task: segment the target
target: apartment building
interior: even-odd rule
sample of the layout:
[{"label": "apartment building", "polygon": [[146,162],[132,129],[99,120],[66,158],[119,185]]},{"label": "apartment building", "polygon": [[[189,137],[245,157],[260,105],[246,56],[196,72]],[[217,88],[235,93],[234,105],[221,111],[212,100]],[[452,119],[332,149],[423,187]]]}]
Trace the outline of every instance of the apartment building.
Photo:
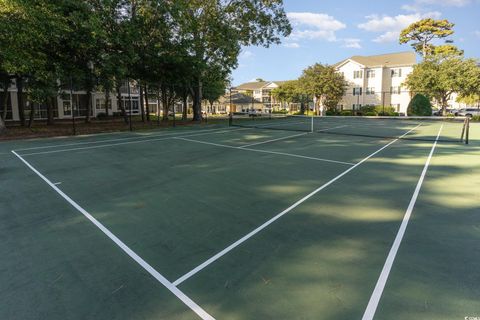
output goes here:
[{"label": "apartment building", "polygon": [[[120,112],[119,104],[117,100],[120,98],[120,105],[124,107],[129,114],[131,108],[132,115],[140,114],[140,94],[139,89],[134,83],[130,83],[130,87],[126,84],[120,88],[120,96],[113,92],[109,96],[109,101],[108,106],[106,106],[105,92],[93,92],[91,95],[91,111],[90,116],[96,117],[107,112],[107,107],[109,115],[115,114]],[[86,91],[76,89],[72,91],[65,87],[55,99],[53,111],[54,118],[61,119],[68,119],[74,117],[85,117],[87,113],[88,96]],[[20,120],[18,105],[18,98],[17,89],[14,83],[8,88],[6,110],[6,121],[16,121]],[[30,116],[30,112],[34,112],[34,120],[47,119],[47,105],[42,103],[33,103],[26,98],[28,94],[24,93],[25,107],[25,116],[28,120]],[[0,93],[0,111],[4,109],[5,94],[2,89]],[[156,105],[151,105],[151,109],[156,108]]]},{"label": "apartment building", "polygon": [[414,52],[402,52],[398,53],[369,56],[353,56],[342,61],[334,65],[338,72],[342,74],[348,83],[348,87],[346,93],[339,104],[339,109],[348,110],[358,110],[361,106],[370,105],[392,106],[399,114],[405,114],[411,98],[408,89],[403,85],[409,73],[413,72],[413,67],[416,63],[416,56]]},{"label": "apartment building", "polygon": [[232,89],[232,93],[240,93],[247,96],[250,96],[252,100],[252,104],[253,108],[257,111],[267,112],[271,110],[281,109],[281,103],[274,98],[271,93],[273,89],[277,88],[282,85],[286,81],[256,81],[242,84]]}]

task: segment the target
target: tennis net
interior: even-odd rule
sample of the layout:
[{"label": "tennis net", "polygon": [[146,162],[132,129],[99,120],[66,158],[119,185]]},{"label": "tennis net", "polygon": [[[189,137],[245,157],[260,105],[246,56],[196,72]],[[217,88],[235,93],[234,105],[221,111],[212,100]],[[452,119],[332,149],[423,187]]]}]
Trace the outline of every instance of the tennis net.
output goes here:
[{"label": "tennis net", "polygon": [[289,115],[249,113],[235,113],[230,116],[230,125],[233,126],[273,130],[280,130],[354,136],[386,139],[399,138],[410,140],[432,141],[436,140],[438,132],[442,128],[441,134],[438,140],[448,142],[463,142],[468,143],[469,118],[463,117],[400,117],[391,116],[387,117],[335,116],[325,116],[321,117],[315,116]]}]

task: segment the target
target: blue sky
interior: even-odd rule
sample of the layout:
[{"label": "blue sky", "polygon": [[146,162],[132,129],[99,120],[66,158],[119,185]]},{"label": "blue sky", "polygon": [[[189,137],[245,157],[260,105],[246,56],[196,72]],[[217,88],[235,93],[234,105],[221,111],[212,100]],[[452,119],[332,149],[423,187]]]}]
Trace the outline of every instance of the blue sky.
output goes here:
[{"label": "blue sky", "polygon": [[239,65],[232,75],[234,85],[260,78],[267,80],[283,80],[296,79],[306,67],[317,62],[332,64],[353,55],[371,55],[412,50],[410,45],[398,45],[398,35],[400,31],[414,21],[427,17],[439,19],[447,19],[455,24],[455,33],[451,38],[457,46],[464,50],[467,57],[480,58],[480,0],[382,0],[284,0],[285,9],[293,27],[292,35],[282,41],[281,45],[275,45],[268,48],[244,47],[239,58]]}]

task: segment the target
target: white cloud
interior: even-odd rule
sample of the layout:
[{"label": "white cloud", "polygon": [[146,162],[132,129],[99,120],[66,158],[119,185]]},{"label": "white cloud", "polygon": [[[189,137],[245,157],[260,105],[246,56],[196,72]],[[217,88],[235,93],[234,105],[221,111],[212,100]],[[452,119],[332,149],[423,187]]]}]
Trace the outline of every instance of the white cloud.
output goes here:
[{"label": "white cloud", "polygon": [[475,32],[474,30],[474,34],[478,37],[480,38],[480,30],[476,30]]},{"label": "white cloud", "polygon": [[298,43],[294,42],[292,43],[285,43],[283,46],[287,48],[300,48],[300,45]]},{"label": "white cloud", "polygon": [[358,28],[371,32],[380,33],[382,34],[372,40],[375,42],[390,42],[398,40],[401,30],[407,27],[411,24],[421,19],[430,18],[438,19],[441,15],[441,13],[437,11],[433,11],[422,14],[416,13],[405,15],[390,16],[386,15],[381,16],[377,15],[371,15],[366,17],[367,21],[364,23],[358,25]]},{"label": "white cloud", "polygon": [[306,12],[289,12],[287,15],[293,27],[293,31],[290,37],[292,39],[320,39],[330,41],[337,41],[335,32],[342,29],[346,28],[345,24],[326,14]]},{"label": "white cloud", "polygon": [[362,48],[360,43],[361,41],[360,39],[352,38],[344,38],[346,39],[342,39],[342,40],[344,43],[343,47],[347,48],[351,48],[358,49]]}]

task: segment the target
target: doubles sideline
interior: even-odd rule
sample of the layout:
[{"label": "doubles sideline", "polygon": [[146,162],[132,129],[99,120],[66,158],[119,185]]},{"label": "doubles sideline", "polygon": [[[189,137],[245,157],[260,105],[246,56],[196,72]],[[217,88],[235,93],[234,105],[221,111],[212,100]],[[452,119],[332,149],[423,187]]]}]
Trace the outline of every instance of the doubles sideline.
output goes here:
[{"label": "doubles sideline", "polygon": [[78,204],[62,191],[53,183],[36,169],[28,162],[14,151],[10,151],[30,169],[43,180],[56,192],[78,211],[84,215],[89,220],[109,238],[123,251],[146,271],[171,292],[179,299],[202,319],[207,320],[216,320],[204,310],[185,294],[174,285],[131,249],[108,229]]},{"label": "doubles sideline", "polygon": [[313,191],[267,221],[230,245],[208,259],[173,282],[173,285],[177,286],[196,274],[240,245],[252,237],[289,212],[310,198],[359,166],[380,152],[408,134],[419,126],[418,125],[403,134],[369,155],[354,165],[324,184]]},{"label": "doubles sideline", "polygon": [[444,125],[442,125],[439,130],[423,169],[409,204],[406,211],[399,229],[388,255],[375,287],[373,291],[366,309],[362,318],[362,320],[372,320],[374,316],[380,300],[391,270],[398,251],[402,241],[411,216],[414,207],[422,185],[439,138]]}]

